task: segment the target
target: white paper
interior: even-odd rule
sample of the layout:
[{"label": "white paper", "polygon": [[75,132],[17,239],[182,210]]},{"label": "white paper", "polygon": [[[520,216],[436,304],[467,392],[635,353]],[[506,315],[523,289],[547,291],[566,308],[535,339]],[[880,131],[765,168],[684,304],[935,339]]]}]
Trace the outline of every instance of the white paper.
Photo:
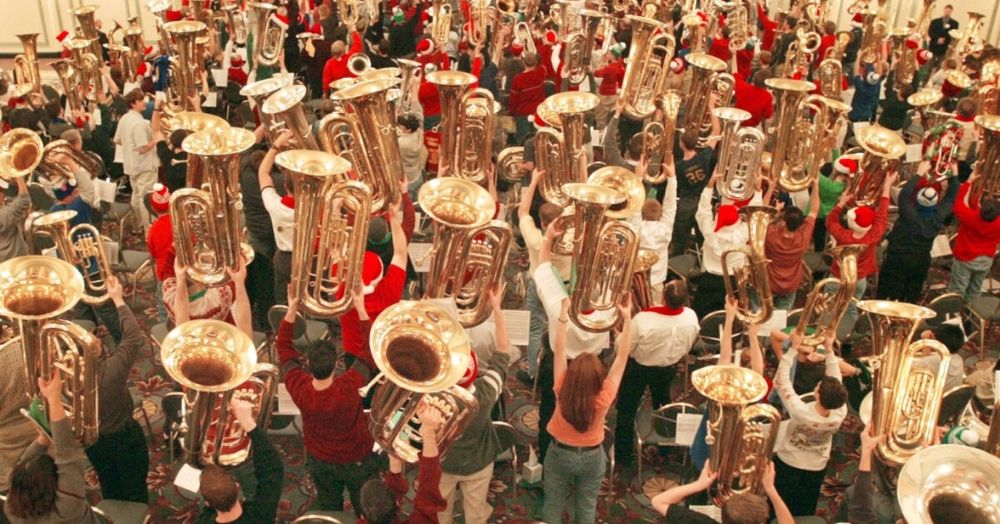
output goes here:
[{"label": "white paper", "polygon": [[930,255],[932,258],[936,258],[950,255],[952,252],[948,236],[943,234],[937,236],[934,240],[931,248]]},{"label": "white paper", "polygon": [[722,517],[721,508],[714,505],[692,505],[688,508],[693,511],[704,515],[718,522],[722,522]]},{"label": "white paper", "polygon": [[768,336],[771,331],[777,330],[781,330],[787,327],[787,317],[788,311],[783,309],[774,310],[770,319],[760,325],[758,332],[760,336]]},{"label": "white paper", "polygon": [[187,463],[183,464],[174,480],[174,485],[192,493],[198,493],[200,486],[200,478],[201,470],[193,467]]},{"label": "white paper", "polygon": [[981,292],[990,293],[994,289],[1000,288],[1000,282],[994,279],[990,278],[985,278],[981,285]]},{"label": "white paper", "polygon": [[907,144],[906,151],[905,162],[909,163],[920,162],[922,158],[922,143],[917,143],[913,144]]},{"label": "white paper", "polygon": [[444,310],[448,313],[457,318],[459,314],[457,307],[453,299],[449,298],[436,298],[434,299],[426,299],[426,301],[438,306]]},{"label": "white paper", "polygon": [[219,87],[224,87],[228,85],[228,72],[224,69],[211,69],[211,74],[213,78],[215,85]]},{"label": "white paper", "polygon": [[284,383],[278,383],[277,396],[278,404],[276,412],[279,415],[290,415],[288,416],[300,415],[301,413],[297,405],[293,401]]},{"label": "white paper", "polygon": [[100,201],[105,202],[112,203],[114,202],[117,189],[117,185],[112,182],[99,179],[95,179],[93,183],[96,194]]},{"label": "white paper", "polygon": [[871,125],[869,122],[854,122],[852,125],[853,131],[855,136],[858,136],[861,131]]},{"label": "white paper", "polygon": [[218,94],[215,92],[210,92],[206,94],[206,100],[202,103],[202,107],[213,108],[217,107],[217,102]]},{"label": "white paper", "polygon": [[56,258],[60,258],[56,247],[52,247],[50,248],[44,249],[41,251],[41,255]]},{"label": "white paper", "polygon": [[677,417],[675,437],[675,441],[679,444],[687,446],[691,446],[693,442],[702,418],[702,414],[698,413],[678,413]]},{"label": "white paper", "polygon": [[426,256],[432,247],[432,243],[410,243],[408,246],[408,251],[411,262],[412,261],[415,271],[419,273],[425,273],[429,271],[431,260],[431,256]]},{"label": "white paper", "polygon": [[120,246],[118,242],[111,241],[106,238],[102,238],[102,242],[106,258],[113,263],[119,260],[119,252]]},{"label": "white paper", "polygon": [[517,346],[528,346],[530,324],[530,311],[526,310],[502,310],[505,320],[508,337],[512,345]]}]

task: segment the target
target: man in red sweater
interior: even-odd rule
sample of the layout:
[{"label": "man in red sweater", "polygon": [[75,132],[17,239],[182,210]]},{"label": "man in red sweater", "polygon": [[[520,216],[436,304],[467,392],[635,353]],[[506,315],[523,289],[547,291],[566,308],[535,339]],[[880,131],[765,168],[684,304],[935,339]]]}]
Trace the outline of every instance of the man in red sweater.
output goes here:
[{"label": "man in red sweater", "polygon": [[625,73],[625,65],[622,56],[623,45],[616,44],[604,55],[605,66],[593,72],[594,76],[601,79],[598,91],[600,102],[595,112],[596,129],[603,129],[607,124],[616,106],[618,93]]},{"label": "man in red sweater", "polygon": [[350,49],[345,50],[346,46],[344,42],[339,40],[332,43],[330,48],[331,52],[331,57],[326,63],[323,68],[323,75],[322,86],[324,97],[329,93],[330,87],[330,83],[340,79],[354,76],[349,70],[347,65],[349,60],[354,54],[362,51],[362,44],[360,35],[356,31],[351,33],[350,37],[352,42]]},{"label": "man in red sweater", "polygon": [[[318,494],[313,509],[323,511],[342,511],[344,503],[343,490],[347,488],[355,512],[360,516],[361,500],[361,489],[364,483],[378,474],[378,460],[372,451],[374,442],[369,430],[358,389],[364,386],[378,370],[372,360],[367,342],[371,323],[365,310],[364,297],[359,291],[353,297],[355,315],[359,318],[363,347],[361,353],[346,372],[335,377],[336,349],[330,341],[321,340],[311,343],[302,356],[295,348],[292,340],[299,301],[292,286],[288,288],[288,309],[277,331],[276,345],[288,392],[301,413],[303,424],[303,441],[306,451],[306,467],[313,479]],[[306,363],[299,362],[301,356],[305,357]]]},{"label": "man in red sweater", "polygon": [[[826,224],[830,236],[835,239],[837,245],[861,244],[867,248],[859,255],[857,263],[857,281],[854,294],[855,299],[861,300],[867,287],[867,278],[878,271],[876,256],[876,246],[884,236],[888,223],[889,198],[890,190],[898,177],[898,172],[893,172],[886,178],[877,209],[867,206],[852,207],[846,214],[848,228],[841,225],[841,217],[847,204],[853,201],[854,195],[845,191],[827,217]],[[857,319],[858,314],[856,306],[852,300],[839,326],[838,334],[849,333]],[[831,275],[840,278],[840,266],[835,262],[831,268]],[[835,284],[826,291],[835,293]]]},{"label": "man in red sweater", "polygon": [[753,84],[746,82],[741,74],[735,74],[735,81],[735,107],[750,112],[751,118],[741,124],[745,127],[755,127],[761,122],[768,119],[772,116],[774,108],[773,96],[764,85],[765,75],[755,75]]},{"label": "man in red sweater", "polygon": [[166,279],[174,277],[175,250],[173,237],[171,217],[169,211],[170,192],[166,186],[156,183],[150,196],[150,206],[157,215],[147,234],[147,247],[151,257],[155,263],[155,275],[157,286],[156,292],[157,298],[156,304],[160,320],[164,321],[168,320],[166,308],[163,303],[163,283]]},{"label": "man in red sweater", "polygon": [[985,198],[980,202],[976,202],[969,195],[972,182],[982,175],[978,170],[960,188],[953,208],[953,212],[958,222],[958,230],[953,250],[953,261],[947,291],[962,294],[967,302],[981,295],[981,286],[991,267],[1000,241],[1000,202],[993,198]]},{"label": "man in red sweater", "polygon": [[546,97],[544,85],[546,78],[546,72],[544,68],[539,66],[539,60],[538,55],[529,53],[524,58],[525,70],[514,77],[511,83],[511,88],[509,96],[509,111],[515,117],[516,129],[515,144],[519,145],[523,144],[531,130],[530,118],[535,114],[537,108]]},{"label": "man in red sweater", "polygon": [[774,43],[779,25],[778,21],[771,20],[767,15],[767,10],[764,2],[757,3],[758,21],[758,25],[761,30],[762,35],[761,46],[761,50],[771,51]]}]

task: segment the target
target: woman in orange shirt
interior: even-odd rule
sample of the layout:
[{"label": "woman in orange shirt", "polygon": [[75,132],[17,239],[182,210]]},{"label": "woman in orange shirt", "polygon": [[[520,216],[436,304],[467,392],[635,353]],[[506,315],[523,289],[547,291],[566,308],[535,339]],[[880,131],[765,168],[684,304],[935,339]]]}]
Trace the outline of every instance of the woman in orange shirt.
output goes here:
[{"label": "woman in orange shirt", "polygon": [[573,487],[576,522],[580,524],[594,523],[595,519],[597,497],[606,466],[606,457],[602,448],[605,417],[616,395],[631,348],[630,336],[631,308],[628,304],[619,307],[622,320],[615,359],[607,373],[597,354],[583,353],[568,362],[566,356],[566,344],[570,301],[567,297],[563,302],[554,342],[554,389],[557,399],[555,412],[547,427],[555,445],[549,446],[545,455],[543,484],[545,496],[541,520],[552,523],[563,522],[562,516],[571,487]]}]

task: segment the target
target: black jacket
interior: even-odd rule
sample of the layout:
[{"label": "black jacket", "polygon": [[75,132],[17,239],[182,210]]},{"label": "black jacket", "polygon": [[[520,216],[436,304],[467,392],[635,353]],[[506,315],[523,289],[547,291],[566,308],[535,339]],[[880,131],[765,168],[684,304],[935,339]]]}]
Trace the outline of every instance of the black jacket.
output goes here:
[{"label": "black jacket", "polygon": [[[274,446],[270,443],[264,430],[258,427],[249,433],[253,448],[253,461],[254,475],[257,482],[256,489],[256,494],[253,500],[243,500],[243,514],[233,523],[268,523],[275,522],[277,509],[282,493],[282,487],[284,475],[284,467],[280,456]],[[216,519],[216,512],[207,506],[199,516],[196,522],[201,523],[214,523]]]},{"label": "black jacket", "polygon": [[[928,34],[929,38],[929,49],[934,55],[939,56],[943,55],[947,50],[951,42],[950,31],[959,29],[959,23],[953,18],[946,23],[943,18],[937,18],[930,21]],[[936,42],[941,38],[944,39],[943,43]]]},{"label": "black jacket", "polygon": [[887,249],[894,252],[929,254],[932,245],[935,238],[941,231],[952,212],[952,208],[958,189],[960,185],[957,180],[951,180],[947,191],[938,203],[936,213],[926,219],[918,213],[916,200],[917,186],[920,177],[913,176],[904,186],[900,193],[898,202],[899,216],[893,228],[888,235],[889,245]]}]

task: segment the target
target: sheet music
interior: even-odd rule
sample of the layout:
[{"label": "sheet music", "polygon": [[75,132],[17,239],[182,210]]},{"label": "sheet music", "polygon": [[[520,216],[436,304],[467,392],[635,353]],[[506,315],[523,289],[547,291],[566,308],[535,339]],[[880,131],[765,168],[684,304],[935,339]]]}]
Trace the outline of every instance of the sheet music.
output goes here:
[{"label": "sheet music", "polygon": [[292,399],[284,382],[278,384],[277,395],[278,404],[276,412],[279,415],[287,415],[291,416],[300,415],[301,413],[298,407]]},{"label": "sheet music", "polygon": [[675,439],[677,443],[687,446],[691,446],[693,442],[702,418],[701,413],[678,413],[676,426]]},{"label": "sheet music", "polygon": [[105,202],[114,203],[117,187],[115,183],[108,181],[99,179],[95,179],[93,183],[95,191],[100,201]]},{"label": "sheet music", "polygon": [[213,108],[217,107],[218,93],[214,92],[209,92],[206,96],[205,100],[202,104],[202,108]]},{"label": "sheet music", "polygon": [[529,341],[530,321],[530,311],[526,310],[502,310],[505,319],[508,337],[512,345],[519,346],[527,346]]},{"label": "sheet music", "polygon": [[914,162],[919,162],[922,158],[922,143],[916,143],[914,144],[908,144],[906,148],[905,162],[909,163]]},{"label": "sheet music", "polygon": [[120,246],[118,242],[111,241],[105,238],[101,240],[104,247],[105,255],[108,260],[113,262],[119,260],[119,254]]},{"label": "sheet music", "polygon": [[199,492],[200,484],[200,478],[201,470],[193,467],[191,465],[184,463],[178,472],[174,480],[174,485],[185,490],[196,494]]},{"label": "sheet music", "polygon": [[760,325],[758,332],[760,336],[768,336],[769,333],[774,330],[781,330],[787,327],[787,317],[788,311],[783,309],[774,310],[770,319]]},{"label": "sheet music", "polygon": [[721,508],[714,505],[692,505],[688,508],[693,511],[704,515],[718,522],[722,522],[722,517]]},{"label": "sheet music", "polygon": [[225,87],[228,83],[228,72],[224,69],[210,69],[214,82],[214,84],[219,87]]},{"label": "sheet music", "polygon": [[952,252],[948,236],[943,234],[937,236],[934,240],[931,248],[930,255],[932,258],[936,258],[950,255]]},{"label": "sheet music", "polygon": [[432,243],[410,243],[408,246],[408,251],[409,257],[413,265],[415,271],[419,273],[425,273],[429,271],[431,259],[429,256],[425,256],[432,248]]}]

